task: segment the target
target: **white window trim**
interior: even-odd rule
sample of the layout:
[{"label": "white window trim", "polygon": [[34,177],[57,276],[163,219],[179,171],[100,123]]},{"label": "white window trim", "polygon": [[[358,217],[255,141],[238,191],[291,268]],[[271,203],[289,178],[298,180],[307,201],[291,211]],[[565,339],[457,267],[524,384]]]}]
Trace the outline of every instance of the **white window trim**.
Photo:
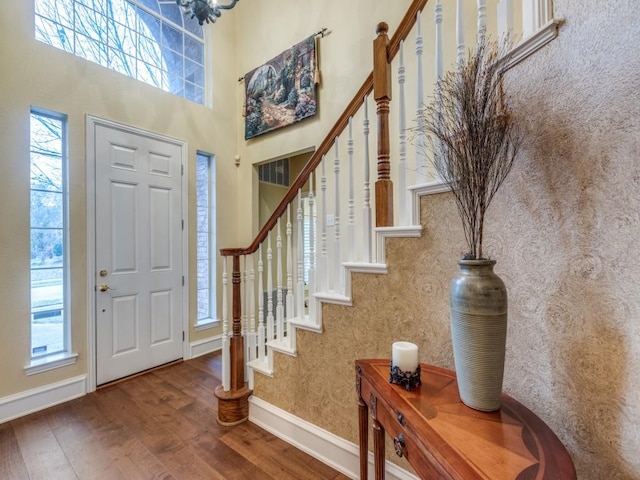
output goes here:
[{"label": "white window trim", "polygon": [[[194,327],[194,331],[201,331],[216,327],[220,325],[220,320],[216,318],[218,302],[217,301],[217,265],[216,244],[210,246],[209,259],[209,287],[210,285],[209,312],[210,316],[205,318],[197,318],[197,311]],[[215,185],[216,155],[198,150],[196,155],[208,158],[208,177],[209,219],[209,237],[214,239],[214,243],[217,236],[217,225],[215,213],[216,209]],[[196,297],[196,311],[198,301]]]},{"label": "white window trim", "polygon": [[27,375],[32,375],[74,364],[77,362],[78,354],[76,353],[62,352],[63,353],[53,354],[46,357],[41,357],[34,359],[32,359],[29,365],[25,366],[24,370]]},{"label": "white window trim", "polygon": [[201,331],[209,329],[214,328],[220,325],[220,320],[212,318],[207,318],[205,319],[201,319],[197,321],[195,327],[194,325],[194,330],[197,331]]},{"label": "white window trim", "polygon": [[[30,118],[33,114],[60,120],[62,125],[61,152],[62,167],[63,225],[63,246],[64,250],[63,267],[63,306],[63,321],[64,351],[32,357],[33,346],[30,334],[29,350],[30,362],[25,368],[26,375],[30,375],[59,368],[76,363],[78,353],[71,353],[72,346],[71,315],[69,295],[70,289],[70,277],[69,219],[68,142],[68,116],[62,113],[31,106],[30,111]],[[29,325],[31,332],[32,326],[32,319]]]}]

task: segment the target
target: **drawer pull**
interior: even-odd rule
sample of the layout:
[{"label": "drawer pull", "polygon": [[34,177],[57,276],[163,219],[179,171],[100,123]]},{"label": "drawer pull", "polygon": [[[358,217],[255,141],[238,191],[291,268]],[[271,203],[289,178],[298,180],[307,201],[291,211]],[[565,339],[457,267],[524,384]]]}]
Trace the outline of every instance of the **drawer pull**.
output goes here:
[{"label": "drawer pull", "polygon": [[404,437],[402,433],[401,432],[398,436],[394,437],[394,449],[397,456],[402,457],[403,457],[405,448],[405,441]]},{"label": "drawer pull", "polygon": [[406,426],[404,415],[402,413],[398,412],[397,415],[397,419],[399,423],[403,426]]}]

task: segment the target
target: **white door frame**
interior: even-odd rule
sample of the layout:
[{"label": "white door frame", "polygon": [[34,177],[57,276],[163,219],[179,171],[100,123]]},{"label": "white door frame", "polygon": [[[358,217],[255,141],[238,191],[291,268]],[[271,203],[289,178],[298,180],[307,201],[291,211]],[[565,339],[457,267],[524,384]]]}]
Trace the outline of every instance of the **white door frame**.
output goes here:
[{"label": "white door frame", "polygon": [[189,265],[188,244],[188,146],[187,142],[159,134],[87,114],[86,119],[86,192],[87,252],[87,392],[96,391],[97,376],[96,347],[96,290],[95,286],[96,268],[95,256],[96,235],[95,214],[96,202],[95,195],[96,191],[95,172],[96,168],[95,147],[95,130],[99,125],[122,130],[179,146],[182,151],[183,168],[181,197],[183,225],[182,234],[182,255],[184,284],[182,290],[183,309],[182,310],[184,338],[183,343],[183,359],[189,359],[189,334],[188,269]]}]

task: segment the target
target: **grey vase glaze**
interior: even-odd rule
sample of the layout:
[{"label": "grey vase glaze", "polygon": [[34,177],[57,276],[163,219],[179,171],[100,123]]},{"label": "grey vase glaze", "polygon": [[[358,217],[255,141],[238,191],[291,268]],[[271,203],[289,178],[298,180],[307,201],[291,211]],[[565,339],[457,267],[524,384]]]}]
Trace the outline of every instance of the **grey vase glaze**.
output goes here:
[{"label": "grey vase glaze", "polygon": [[496,260],[459,260],[460,271],[451,281],[450,296],[452,337],[456,373],[461,400],[469,407],[483,411],[494,411],[500,409],[504,366],[507,324],[507,294],[505,284],[493,271]]}]

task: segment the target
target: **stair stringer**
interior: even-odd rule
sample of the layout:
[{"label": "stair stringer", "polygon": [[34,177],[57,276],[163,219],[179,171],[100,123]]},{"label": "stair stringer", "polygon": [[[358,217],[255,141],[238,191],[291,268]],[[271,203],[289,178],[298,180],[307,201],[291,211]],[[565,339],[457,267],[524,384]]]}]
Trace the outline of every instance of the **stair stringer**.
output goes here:
[{"label": "stair stringer", "polygon": [[352,273],[387,274],[386,253],[386,238],[416,238],[422,236],[422,226],[420,222],[420,200],[421,196],[447,192],[450,190],[447,184],[437,181],[409,187],[412,226],[375,227],[375,249],[377,262],[370,263],[360,262],[344,262],[342,265],[345,270],[345,290],[344,294],[333,292],[320,292],[313,294],[310,300],[316,303],[315,318],[305,315],[301,318],[297,317],[287,320],[287,338],[282,342],[274,340],[267,343],[267,354],[264,361],[257,359],[247,363],[250,389],[253,385],[253,372],[258,372],[269,377],[274,376],[273,353],[275,351],[292,356],[297,356],[296,339],[296,331],[300,329],[322,334],[322,304],[332,304],[353,307],[351,294],[352,282]]}]

